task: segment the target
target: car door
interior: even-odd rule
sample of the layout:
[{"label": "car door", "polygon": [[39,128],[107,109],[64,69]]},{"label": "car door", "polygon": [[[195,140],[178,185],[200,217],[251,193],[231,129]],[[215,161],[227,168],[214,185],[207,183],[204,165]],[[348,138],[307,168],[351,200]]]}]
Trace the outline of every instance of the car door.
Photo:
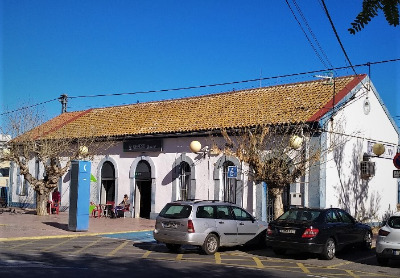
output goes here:
[{"label": "car door", "polygon": [[346,212],[342,210],[338,210],[338,213],[341,219],[343,226],[346,231],[346,244],[349,244],[358,242],[362,241],[363,236],[362,230],[358,229],[356,223],[355,219]]},{"label": "car door", "polygon": [[220,236],[220,245],[236,245],[238,241],[237,240],[237,228],[236,221],[230,211],[229,206],[223,205],[219,205],[217,206],[216,207],[216,223],[217,231],[219,232]]},{"label": "car door", "polygon": [[258,224],[252,216],[246,211],[241,208],[233,206],[232,207],[232,212],[236,220],[236,221],[238,236],[237,235],[238,244],[244,244],[251,240],[257,235],[258,229],[259,229]]}]

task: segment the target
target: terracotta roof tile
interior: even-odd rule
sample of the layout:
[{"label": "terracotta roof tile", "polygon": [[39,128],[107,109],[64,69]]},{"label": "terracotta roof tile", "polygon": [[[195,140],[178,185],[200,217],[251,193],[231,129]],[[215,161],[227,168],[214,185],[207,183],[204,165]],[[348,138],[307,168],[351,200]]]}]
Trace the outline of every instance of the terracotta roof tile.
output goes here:
[{"label": "terracotta roof tile", "polygon": [[[119,106],[93,109],[87,111],[64,113],[41,126],[43,137],[58,137],[72,136],[76,137],[89,136],[114,136],[188,132],[200,131],[224,128],[231,128],[267,124],[302,122],[313,120],[317,120],[330,109],[329,103],[333,96],[333,86],[328,84],[323,80],[314,81],[244,90],[196,97]],[[356,85],[365,75],[341,77],[335,79],[336,102],[353,89]]]}]

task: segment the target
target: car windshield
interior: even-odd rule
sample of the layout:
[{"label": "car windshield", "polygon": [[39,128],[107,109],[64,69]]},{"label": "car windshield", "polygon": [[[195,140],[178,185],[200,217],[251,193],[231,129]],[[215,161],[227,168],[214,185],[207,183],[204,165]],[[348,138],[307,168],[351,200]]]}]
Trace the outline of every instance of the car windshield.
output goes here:
[{"label": "car windshield", "polygon": [[276,220],[280,221],[278,220],[295,221],[293,222],[300,221],[313,221],[319,216],[321,212],[320,211],[312,210],[292,210],[294,209],[287,211],[283,214]]},{"label": "car windshield", "polygon": [[184,218],[188,218],[191,212],[192,208],[192,207],[188,205],[176,204],[167,204],[162,210],[159,215],[162,217],[167,218],[177,219]]},{"label": "car windshield", "polygon": [[392,228],[396,229],[400,229],[400,216],[395,216],[391,217],[388,221],[388,225]]}]

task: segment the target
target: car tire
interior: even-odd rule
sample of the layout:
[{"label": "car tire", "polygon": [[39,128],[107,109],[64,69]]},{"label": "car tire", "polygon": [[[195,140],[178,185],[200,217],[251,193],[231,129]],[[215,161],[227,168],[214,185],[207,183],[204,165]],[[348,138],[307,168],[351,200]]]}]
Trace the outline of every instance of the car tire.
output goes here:
[{"label": "car tire", "polygon": [[387,258],[381,257],[378,255],[376,255],[377,261],[379,265],[383,266],[387,266],[389,262],[389,259]]},{"label": "car tire", "polygon": [[286,250],[282,248],[273,248],[273,252],[277,255],[284,255],[286,252]]},{"label": "car tire", "polygon": [[367,231],[364,236],[363,243],[362,242],[362,247],[367,250],[370,250],[372,247],[372,234],[368,231]]},{"label": "car tire", "polygon": [[216,253],[219,247],[219,238],[214,234],[209,234],[206,238],[202,247],[203,250],[205,254],[210,255],[212,255]]},{"label": "car tire", "polygon": [[336,251],[336,244],[334,239],[329,237],[325,244],[323,252],[321,255],[321,258],[327,260],[331,260],[335,257]]},{"label": "car tire", "polygon": [[177,252],[179,249],[181,245],[177,244],[166,243],[166,247],[171,251],[173,252]]}]

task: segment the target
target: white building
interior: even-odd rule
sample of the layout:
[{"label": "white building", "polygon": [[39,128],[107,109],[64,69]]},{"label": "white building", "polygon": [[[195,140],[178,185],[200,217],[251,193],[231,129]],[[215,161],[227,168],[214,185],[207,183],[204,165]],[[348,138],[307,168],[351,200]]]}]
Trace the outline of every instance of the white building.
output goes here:
[{"label": "white building", "polygon": [[[212,144],[223,145],[225,141],[220,135],[221,129],[237,129],[262,125],[305,123],[307,130],[313,130],[313,137],[304,132],[305,155],[315,148],[323,150],[319,161],[296,184],[288,184],[283,198],[286,206],[293,204],[316,207],[343,207],[360,219],[375,221],[388,210],[394,210],[400,201],[398,180],[392,177],[393,164],[392,160],[397,150],[399,142],[399,132],[374,87],[366,75],[334,78],[331,83],[321,80],[238,91],[189,98],[102,108],[83,111],[64,113],[41,126],[45,131],[41,137],[81,136],[84,131],[90,132],[91,136],[112,137],[116,144],[103,155],[94,155],[91,172],[97,181],[91,182],[91,201],[102,203],[109,201],[121,202],[124,194],[128,194],[133,204],[133,217],[155,218],[167,201],[181,199],[216,199],[236,202],[258,217],[268,219],[272,216],[264,184],[254,184],[246,175],[248,167],[236,157],[212,153]],[[11,177],[12,199],[14,206],[34,205],[34,192],[24,185],[23,178],[18,175],[18,169],[13,169]],[[59,188],[62,194],[62,206],[67,209],[69,204],[69,172],[59,181]],[[378,158],[370,150],[375,143],[383,144],[386,152]],[[203,152],[193,153],[189,147],[192,141],[199,141],[203,148]],[[227,166],[237,166],[238,174],[236,178],[227,178]],[[30,167],[39,178],[44,172],[33,160]]]}]

